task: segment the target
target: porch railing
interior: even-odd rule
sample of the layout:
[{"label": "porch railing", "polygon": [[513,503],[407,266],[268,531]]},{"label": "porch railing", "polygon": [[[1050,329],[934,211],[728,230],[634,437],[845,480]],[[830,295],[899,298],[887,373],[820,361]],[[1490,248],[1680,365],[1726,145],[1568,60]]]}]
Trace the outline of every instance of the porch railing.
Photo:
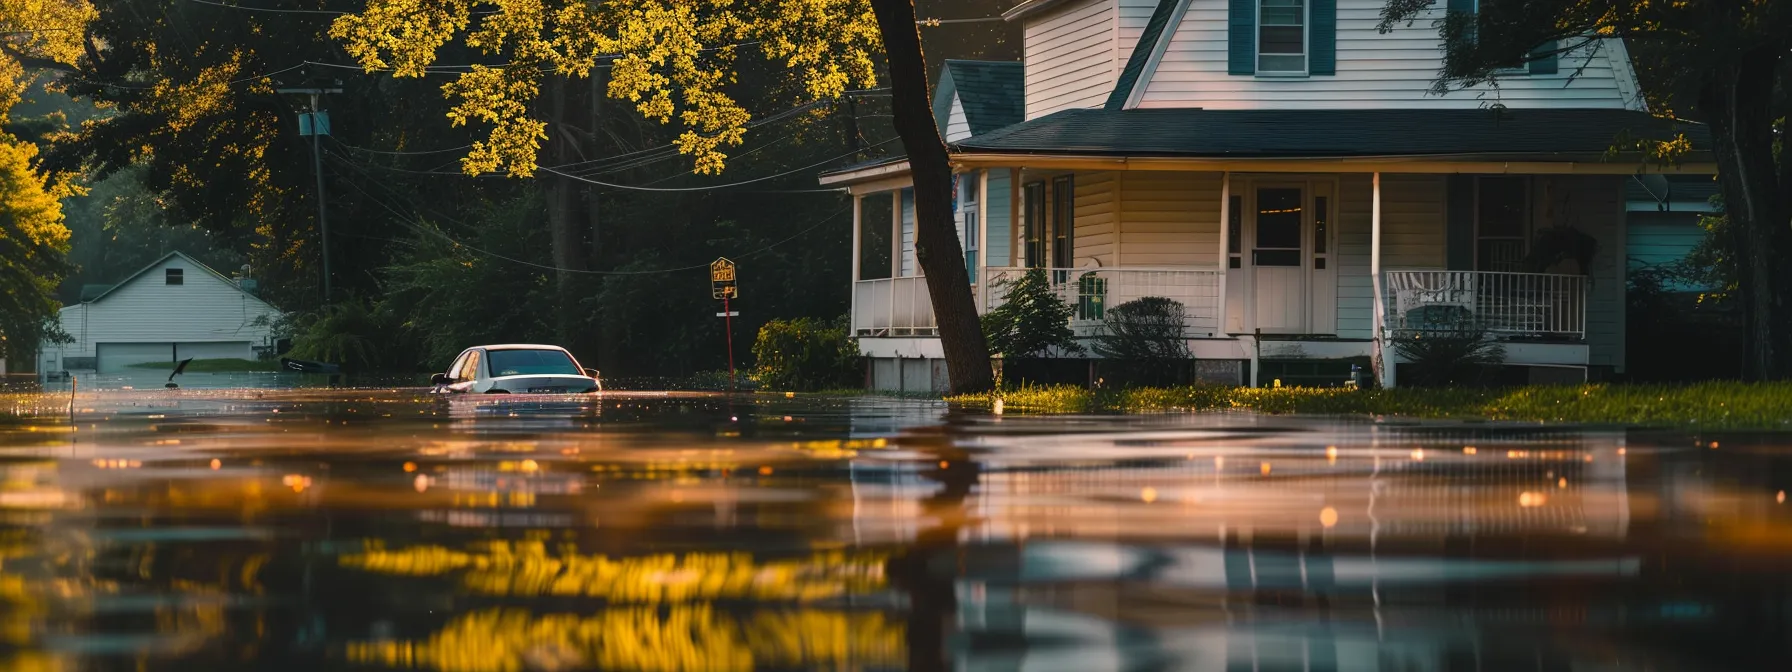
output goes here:
[{"label": "porch railing", "polygon": [[[1219,331],[1219,300],[1220,270],[1211,268],[1151,268],[1118,267],[1114,268],[1045,268],[1054,292],[1073,308],[1072,329],[1079,335],[1093,335],[1105,319],[1106,311],[1127,302],[1146,297],[1162,297],[1177,301],[1184,306],[1188,336],[1211,336]],[[1010,267],[986,267],[980,276],[985,286],[979,299],[985,313],[1006,302],[1007,289],[1003,282],[1016,280],[1030,269]]]},{"label": "porch railing", "polygon": [[1391,331],[1433,331],[1475,329],[1500,337],[1547,337],[1585,339],[1587,319],[1587,277],[1576,275],[1464,271],[1386,271],[1387,328]]},{"label": "porch railing", "polygon": [[937,325],[924,277],[917,276],[858,281],[854,283],[854,294],[852,326],[857,336],[930,336],[937,333]]}]

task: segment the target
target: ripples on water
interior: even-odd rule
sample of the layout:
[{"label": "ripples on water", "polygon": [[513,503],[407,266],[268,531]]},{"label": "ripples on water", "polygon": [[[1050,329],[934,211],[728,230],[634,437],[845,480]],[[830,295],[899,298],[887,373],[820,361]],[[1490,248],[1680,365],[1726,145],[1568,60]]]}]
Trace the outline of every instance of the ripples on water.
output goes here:
[{"label": "ripples on water", "polygon": [[1433,424],[1380,424],[1240,415],[1032,418],[956,415],[934,402],[627,393],[575,401],[438,399],[406,391],[114,390],[80,395],[71,429],[66,394],[0,397],[0,410],[28,417],[0,427],[0,670],[152,669],[704,670],[863,669],[1064,670],[1788,670],[1792,641],[1792,454],[1785,437]]}]

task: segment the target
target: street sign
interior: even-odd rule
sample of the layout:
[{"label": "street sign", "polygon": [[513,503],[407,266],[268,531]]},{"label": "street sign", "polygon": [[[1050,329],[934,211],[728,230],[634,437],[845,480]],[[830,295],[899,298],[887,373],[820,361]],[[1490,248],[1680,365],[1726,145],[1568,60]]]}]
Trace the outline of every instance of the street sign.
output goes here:
[{"label": "street sign", "polygon": [[710,264],[710,272],[712,284],[712,298],[723,300],[738,298],[737,275],[736,264],[728,259],[720,257]]},{"label": "street sign", "polygon": [[716,314],[716,317],[737,317],[740,315],[739,311],[728,311],[726,312],[720,312]]}]

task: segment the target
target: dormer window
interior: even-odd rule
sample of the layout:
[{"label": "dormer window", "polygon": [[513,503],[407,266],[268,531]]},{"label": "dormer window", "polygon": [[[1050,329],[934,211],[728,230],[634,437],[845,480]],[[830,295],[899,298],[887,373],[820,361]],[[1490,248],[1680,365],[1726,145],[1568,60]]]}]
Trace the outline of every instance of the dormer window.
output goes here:
[{"label": "dormer window", "polygon": [[165,269],[165,285],[184,285],[184,269],[176,268]]},{"label": "dormer window", "polygon": [[1256,0],[1258,4],[1258,40],[1257,73],[1273,75],[1277,74],[1300,75],[1307,74],[1307,9],[1306,0]]}]

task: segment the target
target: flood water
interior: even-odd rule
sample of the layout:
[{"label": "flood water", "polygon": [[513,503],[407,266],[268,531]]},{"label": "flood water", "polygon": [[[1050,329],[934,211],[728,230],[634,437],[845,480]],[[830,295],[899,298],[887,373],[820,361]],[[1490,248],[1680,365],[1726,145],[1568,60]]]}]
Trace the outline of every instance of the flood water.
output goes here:
[{"label": "flood water", "polygon": [[926,401],[629,393],[572,401],[439,399],[413,391],[107,390],[79,395],[70,427],[67,396],[0,397],[0,410],[38,414],[0,427],[0,670],[416,669],[450,671],[571,670],[1378,670],[1792,670],[1792,436],[1682,433],[1527,425],[1372,422],[1230,414],[1033,418],[961,413]]}]

